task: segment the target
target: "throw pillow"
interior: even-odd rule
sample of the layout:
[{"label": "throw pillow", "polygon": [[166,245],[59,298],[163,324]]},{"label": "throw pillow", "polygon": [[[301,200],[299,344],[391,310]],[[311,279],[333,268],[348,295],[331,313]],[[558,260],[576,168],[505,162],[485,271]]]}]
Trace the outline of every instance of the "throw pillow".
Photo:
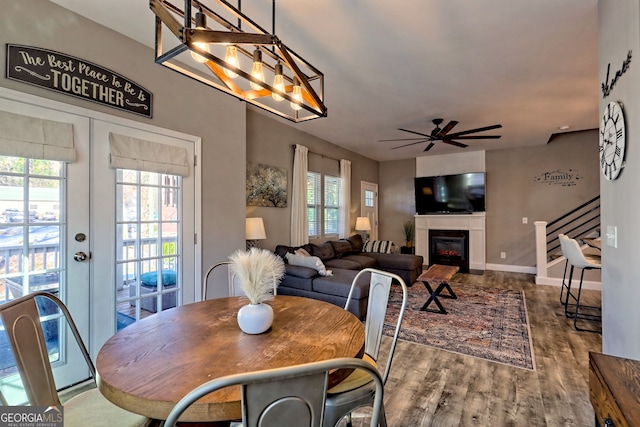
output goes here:
[{"label": "throw pillow", "polygon": [[384,241],[374,240],[365,242],[363,248],[363,252],[394,253],[394,247],[395,245],[393,241]]},{"label": "throw pillow", "polygon": [[319,258],[314,256],[305,256],[289,253],[286,257],[288,262],[290,265],[306,267],[314,269],[322,276],[328,276],[332,275],[332,271],[327,270],[325,266]]},{"label": "throw pillow", "polygon": [[335,252],[330,242],[326,242],[319,245],[311,244],[311,252],[310,250],[311,255],[316,256],[323,261],[329,260],[335,258]]},{"label": "throw pillow", "polygon": [[363,247],[363,243],[362,236],[359,234],[355,234],[346,239],[350,244],[352,248],[353,252],[353,254],[357,254],[361,252]]},{"label": "throw pillow", "polygon": [[347,255],[351,254],[352,250],[351,244],[346,240],[341,240],[337,241],[330,241],[330,242],[334,249],[335,255],[336,258],[340,258]]},{"label": "throw pillow", "polygon": [[308,257],[312,256],[304,249],[302,248],[298,248],[294,253],[294,254],[302,256]]}]

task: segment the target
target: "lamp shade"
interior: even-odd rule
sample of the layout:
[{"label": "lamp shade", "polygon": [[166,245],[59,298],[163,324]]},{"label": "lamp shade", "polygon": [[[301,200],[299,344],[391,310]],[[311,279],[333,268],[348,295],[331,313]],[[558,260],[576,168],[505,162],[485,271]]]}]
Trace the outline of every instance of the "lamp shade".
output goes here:
[{"label": "lamp shade", "polygon": [[371,229],[371,225],[368,217],[357,217],[356,221],[355,230],[358,231],[370,231]]},{"label": "lamp shade", "polygon": [[259,240],[266,239],[266,234],[262,218],[246,218],[246,240]]}]

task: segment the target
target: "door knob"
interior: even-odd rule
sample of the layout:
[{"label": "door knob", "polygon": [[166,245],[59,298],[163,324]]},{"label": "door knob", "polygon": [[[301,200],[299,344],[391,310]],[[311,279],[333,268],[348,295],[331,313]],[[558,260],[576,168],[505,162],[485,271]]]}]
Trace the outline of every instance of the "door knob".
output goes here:
[{"label": "door knob", "polygon": [[80,251],[81,252],[76,252],[74,255],[74,260],[78,262],[80,262],[84,261],[90,257],[85,253]]}]

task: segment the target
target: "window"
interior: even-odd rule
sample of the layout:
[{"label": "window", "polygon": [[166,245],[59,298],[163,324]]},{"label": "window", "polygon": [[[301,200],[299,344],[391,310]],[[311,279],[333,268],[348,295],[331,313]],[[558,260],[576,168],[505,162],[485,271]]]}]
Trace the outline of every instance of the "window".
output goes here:
[{"label": "window", "polygon": [[340,219],[339,221],[340,201],[340,177],[325,175],[315,172],[307,172],[307,195],[308,217],[308,233],[309,237],[316,238],[333,237],[339,235]]}]

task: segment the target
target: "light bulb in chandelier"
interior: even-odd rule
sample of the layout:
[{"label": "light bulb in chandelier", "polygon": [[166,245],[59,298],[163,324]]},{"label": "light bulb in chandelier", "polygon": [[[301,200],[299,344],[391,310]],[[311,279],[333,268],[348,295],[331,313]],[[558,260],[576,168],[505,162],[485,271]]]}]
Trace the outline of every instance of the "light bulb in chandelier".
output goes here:
[{"label": "light bulb in chandelier", "polygon": [[[301,103],[303,99],[302,94],[302,90],[299,81],[296,77],[294,77],[293,88],[292,98],[297,101]],[[290,104],[292,109],[297,110],[295,111],[302,109],[301,105],[297,104],[298,103],[291,102]]]},{"label": "light bulb in chandelier", "polygon": [[[265,78],[263,68],[262,58],[262,54],[260,50],[256,49],[253,53],[253,65],[251,75],[255,78],[263,82],[264,82]],[[263,89],[263,87],[251,81],[250,86],[255,90],[259,90]]]},{"label": "light bulb in chandelier", "polygon": [[[196,29],[206,29],[206,17],[201,10],[196,13]],[[200,63],[204,63],[208,61],[207,58],[191,50],[191,56],[193,60]],[[199,42],[194,42],[193,44],[202,50],[210,53],[209,47],[207,43]]]},{"label": "light bulb in chandelier", "polygon": [[[236,67],[236,69],[239,65],[239,62],[237,53],[237,49],[235,45],[229,45],[226,49],[225,62]],[[230,78],[235,78],[238,76],[237,73],[225,68],[224,73]]]},{"label": "light bulb in chandelier", "polygon": [[[275,75],[273,85],[274,88],[282,92],[285,92],[285,88],[283,74],[283,68],[282,64],[278,61],[275,66]],[[282,101],[284,98],[272,91],[272,98],[276,101]]]}]

